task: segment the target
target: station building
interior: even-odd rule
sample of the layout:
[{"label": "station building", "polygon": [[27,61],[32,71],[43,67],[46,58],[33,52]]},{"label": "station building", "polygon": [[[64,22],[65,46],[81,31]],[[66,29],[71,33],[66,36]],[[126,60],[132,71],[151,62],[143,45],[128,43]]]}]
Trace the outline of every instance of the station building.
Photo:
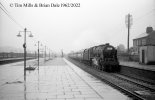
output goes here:
[{"label": "station building", "polygon": [[152,27],[147,27],[146,30],[147,31],[143,33],[138,36],[134,39],[133,40],[133,44],[134,52],[139,55],[139,62],[142,63],[147,64],[151,63],[155,63],[155,29],[154,31]]}]

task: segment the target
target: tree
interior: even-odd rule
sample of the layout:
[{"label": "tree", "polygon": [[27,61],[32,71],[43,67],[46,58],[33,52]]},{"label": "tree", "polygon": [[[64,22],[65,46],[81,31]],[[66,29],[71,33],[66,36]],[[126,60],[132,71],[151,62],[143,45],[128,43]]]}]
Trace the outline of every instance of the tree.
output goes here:
[{"label": "tree", "polygon": [[125,46],[123,44],[119,44],[117,47],[117,51],[120,52],[126,52]]}]

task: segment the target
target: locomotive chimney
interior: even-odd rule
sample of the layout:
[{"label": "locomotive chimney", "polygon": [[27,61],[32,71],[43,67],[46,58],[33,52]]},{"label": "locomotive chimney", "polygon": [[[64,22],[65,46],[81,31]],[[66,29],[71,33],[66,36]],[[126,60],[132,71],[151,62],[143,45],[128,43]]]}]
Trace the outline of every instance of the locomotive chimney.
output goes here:
[{"label": "locomotive chimney", "polygon": [[109,43],[104,44],[107,45],[109,45]]}]

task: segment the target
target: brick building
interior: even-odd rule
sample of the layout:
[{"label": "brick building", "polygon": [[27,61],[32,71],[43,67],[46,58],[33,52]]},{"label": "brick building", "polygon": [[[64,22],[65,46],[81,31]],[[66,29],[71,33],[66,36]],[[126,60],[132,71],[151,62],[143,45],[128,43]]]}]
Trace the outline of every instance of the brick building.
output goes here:
[{"label": "brick building", "polygon": [[133,44],[134,52],[138,54],[139,54],[139,49],[141,46],[154,45],[155,47],[155,32],[152,27],[147,27],[146,30],[147,31],[143,33],[138,36],[134,39],[133,40]]},{"label": "brick building", "polygon": [[146,32],[141,34],[134,39],[133,38],[133,43],[134,53],[138,55],[139,55],[139,62],[142,63],[147,63],[151,61],[152,62],[154,62],[155,60],[155,32],[152,27],[147,27],[146,30]]}]

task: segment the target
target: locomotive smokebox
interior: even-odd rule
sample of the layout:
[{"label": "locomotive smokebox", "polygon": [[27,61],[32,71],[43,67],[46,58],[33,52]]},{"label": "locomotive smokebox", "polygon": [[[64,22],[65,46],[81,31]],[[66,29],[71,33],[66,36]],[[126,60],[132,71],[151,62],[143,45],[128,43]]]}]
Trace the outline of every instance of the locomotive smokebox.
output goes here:
[{"label": "locomotive smokebox", "polygon": [[104,44],[107,45],[111,45],[108,43]]}]

